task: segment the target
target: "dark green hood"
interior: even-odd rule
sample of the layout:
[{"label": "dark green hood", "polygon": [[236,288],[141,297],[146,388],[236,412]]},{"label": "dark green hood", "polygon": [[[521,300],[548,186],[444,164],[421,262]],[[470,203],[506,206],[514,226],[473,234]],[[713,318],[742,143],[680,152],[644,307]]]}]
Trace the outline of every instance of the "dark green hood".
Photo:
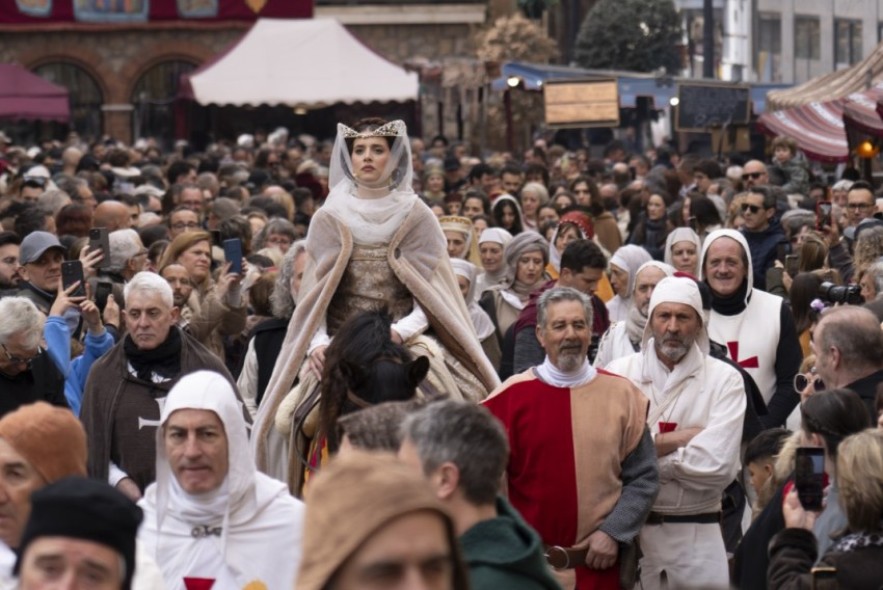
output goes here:
[{"label": "dark green hood", "polygon": [[498,517],[480,522],[465,532],[460,538],[461,548],[469,569],[472,590],[506,589],[511,590],[561,590],[553,577],[545,560],[542,544],[538,534],[531,528],[505,499],[498,497],[496,504]]}]

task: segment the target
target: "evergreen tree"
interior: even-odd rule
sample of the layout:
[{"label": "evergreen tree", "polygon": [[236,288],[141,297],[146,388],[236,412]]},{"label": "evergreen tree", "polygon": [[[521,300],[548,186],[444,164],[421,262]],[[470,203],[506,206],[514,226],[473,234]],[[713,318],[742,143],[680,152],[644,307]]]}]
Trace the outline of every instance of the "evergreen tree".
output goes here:
[{"label": "evergreen tree", "polygon": [[676,11],[672,0],[600,0],[589,12],[581,26],[577,37],[575,59],[580,67],[595,69],[613,69],[650,72],[663,66],[669,74],[673,74],[682,67],[678,46],[682,41],[682,31],[680,18]]}]

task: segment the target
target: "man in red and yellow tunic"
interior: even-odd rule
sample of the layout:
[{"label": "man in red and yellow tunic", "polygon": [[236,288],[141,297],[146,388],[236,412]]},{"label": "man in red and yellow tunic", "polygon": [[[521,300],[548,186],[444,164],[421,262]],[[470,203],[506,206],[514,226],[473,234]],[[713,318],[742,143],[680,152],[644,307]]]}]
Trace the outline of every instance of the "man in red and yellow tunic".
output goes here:
[{"label": "man in red and yellow tunic", "polygon": [[547,553],[551,565],[574,570],[577,590],[619,590],[620,549],[634,540],[650,510],[658,490],[658,475],[655,449],[646,426],[648,399],[626,379],[592,368],[586,357],[591,338],[592,312],[590,299],[572,288],[553,288],[539,298],[536,334],[547,355],[543,363],[509,379],[483,403],[506,427],[511,449],[507,473],[509,499],[550,548]]}]

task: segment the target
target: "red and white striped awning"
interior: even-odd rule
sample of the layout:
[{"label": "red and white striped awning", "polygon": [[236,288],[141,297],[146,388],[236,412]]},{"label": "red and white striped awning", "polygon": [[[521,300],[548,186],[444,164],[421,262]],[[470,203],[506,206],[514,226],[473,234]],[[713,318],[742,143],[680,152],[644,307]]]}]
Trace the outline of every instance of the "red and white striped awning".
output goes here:
[{"label": "red and white striped awning", "polygon": [[829,162],[844,162],[850,158],[850,146],[869,136],[883,138],[883,120],[878,112],[878,101],[883,100],[883,84],[867,90],[853,93],[843,98],[822,102],[813,102],[799,106],[765,113],[757,120],[759,128],[770,135],[784,135],[794,138],[800,149],[811,159]]}]

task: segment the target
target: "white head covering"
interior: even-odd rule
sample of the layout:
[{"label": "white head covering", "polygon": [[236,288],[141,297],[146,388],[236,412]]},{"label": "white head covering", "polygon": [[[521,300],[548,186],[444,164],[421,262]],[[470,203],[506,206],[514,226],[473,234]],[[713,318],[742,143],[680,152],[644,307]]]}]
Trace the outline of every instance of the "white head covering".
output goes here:
[{"label": "white head covering", "polygon": [[481,232],[478,242],[480,244],[487,242],[492,242],[501,244],[504,248],[508,243],[512,241],[513,237],[508,231],[502,228],[494,227],[488,227]]},{"label": "white head covering", "polygon": [[476,288],[477,267],[466,260],[460,259],[451,259],[451,264],[455,275],[465,277],[469,282],[469,288],[465,300],[473,324],[480,342],[495,332],[495,328],[492,321],[488,315],[478,304],[476,300],[477,295]]},{"label": "white head covering", "polygon": [[[377,244],[387,242],[410,212],[413,205],[418,199],[412,188],[413,172],[409,140],[404,122],[396,120],[375,129],[358,132],[340,123],[330,162],[329,179],[330,193],[322,207],[343,222],[351,231],[356,242],[362,244]],[[367,187],[382,193],[388,189],[388,194],[374,198],[363,198],[358,196],[357,188],[360,184],[354,173],[348,141],[366,137],[394,138],[387,163],[381,177],[381,186]]]},{"label": "white head covering", "polygon": [[[660,303],[676,303],[689,305],[695,310],[700,320],[701,327],[696,339],[696,343],[703,354],[707,355],[710,349],[709,340],[701,296],[697,283],[693,280],[685,277],[675,277],[671,276],[663,279],[657,284],[652,294],[648,313],[648,317],[652,318],[653,312]],[[648,342],[652,336],[652,321],[649,319],[644,329],[642,348],[646,348]]]},{"label": "white head covering", "polygon": [[646,262],[649,262],[652,258],[648,251],[641,247],[636,245],[625,245],[616,250],[608,262],[628,272],[628,285],[625,298],[629,298],[633,290],[635,275],[639,267]]},{"label": "white head covering", "polygon": [[736,241],[741,247],[747,261],[746,275],[747,287],[744,302],[747,305],[753,290],[753,265],[748,244],[742,233],[733,229],[721,229],[711,232],[704,241],[700,257],[699,268],[699,280],[705,281],[704,270],[706,257],[709,249],[716,240],[726,237]]},{"label": "white head covering", "polygon": [[[696,246],[697,258],[697,267],[698,265],[699,253],[701,249],[701,240],[694,230],[688,227],[678,227],[668,234],[666,241],[664,252],[664,259],[665,263],[673,266],[672,248],[676,243],[686,241],[691,242]],[[698,275],[698,268],[694,274]]]}]

